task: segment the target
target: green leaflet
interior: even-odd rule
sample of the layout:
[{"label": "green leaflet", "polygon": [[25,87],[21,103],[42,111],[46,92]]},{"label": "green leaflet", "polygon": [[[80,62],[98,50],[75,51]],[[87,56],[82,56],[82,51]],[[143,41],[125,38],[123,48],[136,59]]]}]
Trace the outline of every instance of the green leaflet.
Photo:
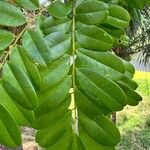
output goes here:
[{"label": "green leaflet", "polygon": [[70,131],[67,131],[60,140],[56,143],[49,147],[45,148],[45,150],[49,150],[62,149],[63,146],[63,149],[67,150],[71,149],[71,141],[72,143],[71,139],[72,141],[72,136]]},{"label": "green leaflet", "polygon": [[89,26],[85,27],[81,29],[77,30],[76,34],[77,40],[82,47],[86,49],[89,49],[95,51],[107,51],[111,49],[113,45],[113,40],[112,38],[108,33],[101,29],[94,26]]},{"label": "green leaflet", "polygon": [[22,46],[18,46],[13,49],[13,53],[10,54],[10,59],[12,63],[18,66],[24,70],[27,75],[30,79],[32,83],[36,89],[40,89],[41,83],[41,78],[39,72],[38,67],[34,64],[33,63],[29,58],[26,53],[23,47]]},{"label": "green leaflet", "polygon": [[63,100],[64,102],[54,109],[48,110],[50,112],[48,112],[45,114],[44,114],[41,112],[37,112],[37,110],[35,110],[36,115],[35,113],[35,115],[36,117],[33,123],[32,122],[32,127],[36,128],[34,129],[40,129],[38,130],[42,129],[40,130],[47,128],[51,123],[56,122],[63,118],[68,112],[68,108],[70,104],[70,103],[69,99],[70,100],[67,96],[67,98]]},{"label": "green leaflet", "polygon": [[[71,115],[68,114],[68,115],[63,116],[61,119],[54,122],[50,122],[52,123],[46,128],[38,131],[36,135],[36,141],[43,147],[49,147],[53,145],[56,145],[54,144],[58,142],[57,141],[64,139],[64,137],[68,129],[69,131],[70,129],[70,135],[67,136],[71,137],[71,128],[69,129],[69,123]],[[69,144],[69,141],[68,142]]]},{"label": "green leaflet", "polygon": [[88,134],[84,128],[80,128],[83,130],[80,130],[80,137],[84,143],[86,150],[90,150],[93,149],[98,150],[96,149],[105,150],[115,150],[115,147],[113,146],[108,146],[102,145],[97,142]]},{"label": "green leaflet", "polygon": [[73,141],[72,146],[72,150],[86,150],[86,149],[79,136],[78,136],[74,134],[73,135]]},{"label": "green leaflet", "polygon": [[130,77],[130,78],[134,78],[133,77],[135,73],[135,69],[129,62],[125,61],[123,61],[125,67],[126,73],[126,75]]},{"label": "green leaflet", "polygon": [[34,10],[38,8],[39,6],[39,0],[25,0],[27,1],[21,0],[16,0],[15,2],[20,6],[28,10]]},{"label": "green leaflet", "polygon": [[71,31],[71,20],[68,18],[62,18],[56,19],[50,16],[51,17],[49,17],[45,20],[41,26],[41,28],[44,34],[46,35],[50,34],[54,32],[58,32],[69,33],[67,32]]},{"label": "green leaflet", "polygon": [[84,2],[84,0],[76,0],[76,7],[80,5],[80,4]]},{"label": "green leaflet", "polygon": [[[82,68],[77,70],[77,79],[78,85],[88,97],[94,101],[95,101],[95,103],[101,107],[102,107],[107,110],[110,110],[110,112],[117,111],[123,109],[123,106],[126,105],[126,99],[125,95],[121,89],[114,83],[110,80],[106,78],[100,74],[95,71],[94,71],[91,69]],[[117,91],[117,95],[116,96],[115,91]],[[89,88],[87,90],[87,87],[91,87]]]},{"label": "green leaflet", "polygon": [[85,1],[78,6],[76,10],[76,13],[77,17],[76,15],[77,20],[82,22],[83,23],[92,25],[94,24],[98,24],[103,22],[106,17],[107,17],[109,13],[108,10],[108,6],[107,4],[100,1],[94,0],[95,1],[91,0],[87,0]]},{"label": "green leaflet", "polygon": [[134,106],[138,104],[140,100],[141,102],[142,98],[140,95],[127,85],[120,82],[118,82],[118,84],[123,90],[127,97],[127,101],[128,105]]},{"label": "green leaflet", "polygon": [[43,15],[39,16],[37,16],[36,21],[35,25],[36,23],[35,31],[39,32],[40,35],[43,36],[43,32],[41,28],[41,26],[45,20],[47,18]]},{"label": "green leaflet", "polygon": [[1,143],[8,146],[12,148],[14,148],[19,145],[21,145],[21,134],[19,130],[18,126],[14,119],[8,111],[0,104],[0,130],[1,128],[0,133],[0,143]]},{"label": "green leaflet", "polygon": [[36,101],[37,99],[36,94],[34,90],[34,88],[28,79],[25,75],[23,71],[21,70],[16,66],[10,63],[8,63],[8,65],[10,69],[15,77],[18,83],[23,91],[25,95],[29,95],[30,96],[29,99],[29,101],[30,99],[33,106],[34,108],[36,105]]},{"label": "green leaflet", "polygon": [[36,93],[34,88],[30,80],[27,76],[24,71],[12,63],[6,63],[3,69],[3,84],[5,89],[11,98],[12,98],[19,104],[23,107],[29,109],[33,109],[37,106],[37,102],[38,102]]},{"label": "green leaflet", "polygon": [[49,67],[45,68],[40,68],[39,71],[41,78],[41,90],[43,91],[50,88],[51,87],[55,85],[65,77],[69,71],[70,67],[70,57],[68,55],[64,55],[63,57],[53,62]]},{"label": "green leaflet", "polygon": [[76,94],[75,96],[76,100],[76,104],[77,104],[79,110],[83,112],[86,116],[92,119],[93,119],[94,116],[98,116],[102,114],[108,114],[109,112],[109,110],[107,109],[105,109],[99,105],[97,105],[97,103],[87,96],[79,86],[76,90]]},{"label": "green leaflet", "polygon": [[109,7],[109,9],[110,15],[106,18],[107,19],[103,22],[120,28],[124,28],[128,26],[129,25],[130,17],[129,13],[122,7],[121,7],[117,5],[112,5],[112,3]]},{"label": "green leaflet", "polygon": [[113,38],[113,42],[114,40],[113,44],[116,48],[117,46],[123,44],[121,45],[126,45],[127,42],[127,46],[128,44],[128,40],[126,43],[126,39],[125,41],[123,38],[125,34],[125,31],[121,28],[116,27],[109,24],[102,24],[100,25],[99,26],[99,27],[108,33],[109,33],[109,36],[110,34]]},{"label": "green leaflet", "polygon": [[128,46],[129,44],[129,37],[125,34],[126,35],[122,35],[120,38],[120,41],[117,43],[123,44],[121,45]]},{"label": "green leaflet", "polygon": [[38,96],[39,96],[39,101],[40,101],[38,106],[34,111],[36,116],[37,115],[38,117],[43,115],[47,113],[61,105],[65,100],[65,99],[67,96],[69,92],[69,90],[71,86],[71,81],[70,77],[66,77],[63,81],[53,88],[52,88],[44,93],[45,92],[41,92]]},{"label": "green leaflet", "polygon": [[109,52],[93,52],[89,50],[83,49],[79,49],[77,53],[78,58],[77,61],[77,66],[82,67],[91,68],[96,71],[100,73],[101,74],[105,74],[105,76],[110,78],[115,81],[116,80],[120,80],[123,76],[124,72],[125,74],[125,69],[124,65],[121,60],[114,55]]},{"label": "green leaflet", "polygon": [[121,82],[125,84],[131,88],[131,89],[136,90],[138,86],[138,84],[133,80],[131,79],[133,78],[131,78],[126,75],[125,75],[121,78],[123,79],[118,80]]},{"label": "green leaflet", "polygon": [[37,31],[29,30],[23,35],[23,46],[27,52],[30,57],[36,62],[41,64],[41,65],[45,66],[50,64],[52,60],[51,54],[48,48],[48,46],[45,41],[43,37],[41,37],[39,33]]},{"label": "green leaflet", "polygon": [[49,46],[49,49],[52,55],[52,59],[54,60],[58,58],[64,54],[70,49],[71,45],[71,40],[70,36],[61,32],[55,32],[51,34],[50,34],[47,36],[45,38],[46,41],[48,46]]},{"label": "green leaflet", "polygon": [[12,33],[5,30],[0,30],[0,51],[5,49],[12,43],[13,39],[13,34]]},{"label": "green leaflet", "polygon": [[19,26],[24,24],[25,22],[26,24],[26,19],[21,10],[13,5],[9,3],[2,1],[0,1],[0,14],[1,18],[0,21],[0,25],[5,26]]},{"label": "green leaflet", "polygon": [[32,123],[34,119],[34,115],[33,112],[25,109],[19,105],[12,99],[9,97],[7,93],[2,86],[2,84],[0,84],[0,89],[1,93],[0,98],[0,104],[4,106],[11,114],[19,126],[20,125],[29,125],[29,123]]},{"label": "green leaflet", "polygon": [[[107,117],[102,115],[97,117],[93,120],[90,119],[80,112],[79,113],[79,132],[80,130],[80,126],[86,130],[84,131],[88,133],[87,134],[97,142],[100,144],[108,146],[115,146],[120,140],[120,136],[119,132],[115,126],[113,124]],[[81,132],[82,134],[82,131]]]},{"label": "green leaflet", "polygon": [[[106,66],[107,66],[123,74],[125,73],[125,68],[124,64],[120,58],[119,58],[115,55],[110,52],[93,52],[89,50],[84,49],[80,49],[79,52],[82,53],[91,58],[94,60],[95,60],[105,65]],[[97,70],[96,67],[95,69]],[[93,67],[92,69],[94,69]]]},{"label": "green leaflet", "polygon": [[116,38],[120,38],[121,36],[125,34],[125,31],[121,28],[116,27],[109,24],[100,24],[99,27],[108,33],[112,36]]},{"label": "green leaflet", "polygon": [[48,8],[48,10],[49,14],[53,16],[54,17],[58,18],[62,18],[66,17],[70,10],[69,6],[61,2],[57,1],[53,2]]}]

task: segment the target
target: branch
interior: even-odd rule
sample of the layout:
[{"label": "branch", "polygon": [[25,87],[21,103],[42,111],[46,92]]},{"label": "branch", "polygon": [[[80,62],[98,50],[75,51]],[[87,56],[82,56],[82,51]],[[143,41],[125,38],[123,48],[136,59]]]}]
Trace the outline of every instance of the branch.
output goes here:
[{"label": "branch", "polygon": [[[4,51],[4,52],[1,57],[0,59],[2,62],[0,64],[0,70],[1,70],[7,60],[7,59],[11,53],[12,50],[20,39],[21,37],[28,27],[28,24],[26,24],[26,25],[19,34],[16,38],[12,45],[9,46],[9,50],[8,51]],[[47,7],[42,7],[44,8],[40,8],[42,9],[36,14],[34,18],[35,18],[40,15],[41,15],[43,11],[45,11]]]},{"label": "branch", "polygon": [[15,46],[19,40],[20,38],[23,34],[27,28],[28,27],[27,24],[19,34],[13,43],[13,44],[9,46],[9,50],[4,52],[5,53],[3,53],[1,58],[3,58],[1,64],[0,63],[0,68],[1,70],[3,66],[7,60],[7,59],[11,53],[11,51]]}]

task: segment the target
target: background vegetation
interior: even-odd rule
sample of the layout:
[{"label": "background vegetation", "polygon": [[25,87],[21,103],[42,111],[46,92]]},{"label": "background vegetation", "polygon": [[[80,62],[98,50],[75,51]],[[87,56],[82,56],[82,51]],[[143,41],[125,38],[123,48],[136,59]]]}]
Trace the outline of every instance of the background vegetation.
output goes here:
[{"label": "background vegetation", "polygon": [[149,89],[150,81],[150,72],[141,72],[137,71],[134,77],[135,81],[139,84],[139,88],[136,90],[142,94],[143,98],[143,100],[138,106],[134,107],[127,106],[123,111],[118,113],[117,116],[117,125],[119,128],[122,135],[122,140],[119,145],[118,144],[117,150],[150,150],[150,95],[150,87]]}]

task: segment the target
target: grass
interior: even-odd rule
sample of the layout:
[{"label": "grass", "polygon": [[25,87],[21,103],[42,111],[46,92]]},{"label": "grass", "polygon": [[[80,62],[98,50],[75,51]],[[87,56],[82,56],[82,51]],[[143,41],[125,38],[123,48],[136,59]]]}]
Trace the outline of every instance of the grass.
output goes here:
[{"label": "grass", "polygon": [[134,107],[127,106],[123,111],[118,113],[117,116],[117,125],[120,131],[122,136],[122,140],[119,144],[116,149],[119,150],[150,150],[150,73],[140,72],[136,72],[135,76],[134,77],[135,81],[139,84],[139,88],[136,90],[143,96],[143,100],[138,106]]},{"label": "grass", "polygon": [[150,72],[148,72],[136,71],[134,77],[135,81],[137,79],[143,79],[141,80],[148,78],[146,79],[150,79]]},{"label": "grass", "polygon": [[135,74],[134,79],[139,85],[138,89],[136,90],[141,93],[145,96],[146,94],[146,96],[150,96],[150,72],[143,72],[137,71]]}]

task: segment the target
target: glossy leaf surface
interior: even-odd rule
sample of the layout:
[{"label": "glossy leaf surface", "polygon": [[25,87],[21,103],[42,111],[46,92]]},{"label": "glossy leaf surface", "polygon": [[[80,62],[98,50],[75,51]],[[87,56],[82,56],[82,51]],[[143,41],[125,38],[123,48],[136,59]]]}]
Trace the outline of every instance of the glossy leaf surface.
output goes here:
[{"label": "glossy leaf surface", "polygon": [[13,39],[13,34],[10,32],[4,30],[0,30],[0,51],[5,49],[12,43]]},{"label": "glossy leaf surface", "polygon": [[0,21],[0,25],[7,26],[19,26],[24,24],[25,22],[26,24],[26,19],[24,15],[20,9],[9,3],[8,2],[0,1],[0,15],[1,17]]},{"label": "glossy leaf surface", "polygon": [[[127,104],[132,106],[137,105],[142,98],[136,92],[137,84],[132,79],[135,71],[132,65],[114,55],[110,50],[117,45],[120,40],[123,45],[127,43],[125,32],[125,28],[129,25],[130,17],[128,12],[122,7],[117,5],[119,1],[112,1],[108,4],[103,1],[97,0],[82,0],[72,1],[64,3],[56,0],[48,6],[48,17],[41,15],[38,19],[35,30],[28,28],[19,41],[21,45],[17,46],[13,49],[8,62],[6,62],[3,68],[2,79],[0,90],[2,94],[0,97],[0,108],[2,106],[0,113],[6,115],[11,118],[9,122],[13,124],[14,132],[6,128],[8,124],[0,114],[1,126],[5,129],[5,133],[10,133],[11,137],[8,142],[0,137],[1,142],[7,145],[11,144],[14,147],[20,144],[17,140],[19,139],[18,125],[28,125],[37,130],[35,138],[37,143],[43,148],[48,150],[114,150],[120,139],[120,134],[117,128],[108,117],[111,113],[122,110]],[[25,4],[20,6],[31,8]],[[36,7],[38,4],[31,1]],[[14,130],[18,134],[15,136]],[[14,7],[12,4],[7,4]]]}]

